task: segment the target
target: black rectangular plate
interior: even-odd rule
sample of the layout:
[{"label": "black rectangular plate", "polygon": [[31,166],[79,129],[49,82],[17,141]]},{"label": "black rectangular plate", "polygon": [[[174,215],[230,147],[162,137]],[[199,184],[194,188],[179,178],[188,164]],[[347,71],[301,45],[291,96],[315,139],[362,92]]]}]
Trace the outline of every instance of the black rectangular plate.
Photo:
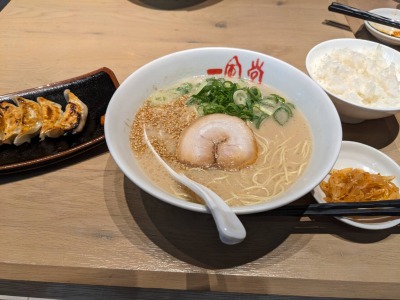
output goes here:
[{"label": "black rectangular plate", "polygon": [[21,96],[34,101],[40,96],[61,104],[64,109],[66,105],[66,101],[63,95],[64,89],[69,89],[88,106],[88,117],[83,131],[75,135],[66,135],[55,139],[47,138],[41,142],[38,137],[33,138],[30,143],[26,143],[19,146],[11,145],[0,145],[0,174],[12,173],[40,167],[60,161],[90,149],[104,142],[104,126],[101,122],[101,118],[105,114],[109,101],[119,85],[114,73],[109,68],[103,68],[84,75],[63,81],[31,89],[0,96],[0,101],[10,101],[11,97]]}]

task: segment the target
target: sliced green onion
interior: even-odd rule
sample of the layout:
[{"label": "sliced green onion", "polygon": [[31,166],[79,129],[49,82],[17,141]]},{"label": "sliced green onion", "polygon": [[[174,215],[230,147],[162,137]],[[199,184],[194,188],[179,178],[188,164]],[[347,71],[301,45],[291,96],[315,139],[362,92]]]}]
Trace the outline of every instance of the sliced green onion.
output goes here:
[{"label": "sliced green onion", "polygon": [[273,114],[274,119],[276,120],[278,124],[283,125],[289,120],[291,113],[291,111],[286,108],[288,107],[282,106],[278,108],[277,108]]},{"label": "sliced green onion", "polygon": [[267,118],[270,116],[266,114],[262,114],[260,115],[255,116],[254,121],[253,119],[254,125],[257,127],[255,128],[259,128],[260,127],[262,122]]},{"label": "sliced green onion", "polygon": [[[293,116],[292,109],[294,109],[294,105],[286,102],[284,98],[276,94],[270,94],[264,97],[258,87],[254,86],[241,88],[238,84],[221,78],[207,78],[205,82],[197,93],[192,95],[185,104],[190,105],[197,105],[198,113],[204,115],[216,113],[224,113],[229,115],[236,116],[246,121],[251,121],[258,129],[262,122],[270,116],[274,116],[274,120],[282,125],[287,122],[289,118]],[[182,85],[182,90],[185,88]]]},{"label": "sliced green onion", "polygon": [[187,94],[192,90],[193,86],[191,83],[184,83],[177,88],[175,89],[183,95]]},{"label": "sliced green onion", "polygon": [[284,103],[292,109],[295,109],[295,105],[292,103],[288,102]]},{"label": "sliced green onion", "polygon": [[266,99],[274,100],[277,103],[284,103],[287,101],[284,98],[276,94],[271,94],[267,96]]},{"label": "sliced green onion", "polygon": [[234,85],[231,81],[226,81],[224,82],[223,83],[223,87],[227,89],[232,89]]},{"label": "sliced green onion", "polygon": [[254,100],[259,101],[261,99],[262,95],[260,91],[257,87],[253,86],[249,88],[248,91],[251,96]]},{"label": "sliced green onion", "polygon": [[270,107],[274,107],[272,108],[276,107],[278,103],[276,99],[274,98],[264,98],[259,101],[264,105]]},{"label": "sliced green onion", "polygon": [[240,104],[245,105],[248,98],[247,92],[245,90],[239,89],[241,90],[236,90],[233,94],[233,99],[235,104],[240,105]]},{"label": "sliced green onion", "polygon": [[260,110],[264,113],[270,116],[271,115],[274,113],[275,109],[274,107],[273,109],[273,107],[262,104],[260,104],[259,107]]}]

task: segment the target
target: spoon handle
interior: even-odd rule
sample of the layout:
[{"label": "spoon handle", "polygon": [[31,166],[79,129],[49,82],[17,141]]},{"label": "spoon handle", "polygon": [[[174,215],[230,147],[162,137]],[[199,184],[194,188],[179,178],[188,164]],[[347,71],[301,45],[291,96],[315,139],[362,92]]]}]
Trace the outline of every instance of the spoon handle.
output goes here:
[{"label": "spoon handle", "polygon": [[213,217],[222,242],[229,245],[233,245],[242,242],[246,236],[246,231],[243,225],[237,216],[221,197],[220,197],[213,191],[182,174],[176,172],[160,157],[153,147],[147,135],[146,130],[144,130],[144,135],[145,141],[149,148],[156,158],[164,167],[168,171],[170,175],[183,185],[185,185],[203,199],[208,209]]},{"label": "spoon handle", "polygon": [[206,202],[206,205],[214,219],[219,233],[220,239],[224,244],[233,245],[242,242],[246,236],[246,230],[238,217],[220,196],[208,188],[192,180],[183,174],[178,174],[181,183],[187,186]]},{"label": "spoon handle", "polygon": [[397,22],[389,18],[385,17],[366,11],[339,3],[335,2],[332,2],[332,3],[328,8],[329,11],[340,13],[346,15],[365,20],[370,21],[381,24],[400,29],[400,22]]}]

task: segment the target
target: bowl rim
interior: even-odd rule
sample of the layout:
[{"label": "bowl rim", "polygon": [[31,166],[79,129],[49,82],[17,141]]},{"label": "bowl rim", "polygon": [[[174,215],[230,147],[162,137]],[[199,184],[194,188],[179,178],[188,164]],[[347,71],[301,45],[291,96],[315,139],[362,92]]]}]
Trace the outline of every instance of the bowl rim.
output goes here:
[{"label": "bowl rim", "polygon": [[[334,164],[340,152],[342,133],[340,119],[336,109],[324,91],[306,74],[292,65],[284,61],[264,53],[241,48],[229,47],[199,47],[179,51],[167,54],[151,61],[134,71],[123,81],[113,96],[108,107],[111,107],[119,94],[131,81],[140,76],[142,72],[148,68],[158,64],[161,61],[172,58],[179,55],[192,52],[223,51],[234,51],[254,55],[261,56],[284,66],[292,71],[314,87],[320,92],[322,97],[326,96],[326,103],[332,111],[333,115],[333,120],[340,126],[332,133],[339,141],[330,147],[332,150],[331,160],[321,170],[321,174],[311,182],[313,186],[309,183],[310,189],[304,189],[302,192],[295,195],[294,199],[289,198],[284,201],[273,202],[269,202],[248,206],[236,206],[232,208],[237,215],[244,214],[260,213],[260,212],[274,209],[288,204],[302,197],[312,191],[313,187],[319,183],[328,173]],[[203,213],[209,213],[207,207],[201,204],[189,202],[171,195],[169,198],[160,195],[158,190],[149,188],[148,180],[145,180],[137,176],[132,175],[129,170],[125,167],[123,158],[112,154],[118,154],[117,146],[113,145],[110,140],[112,134],[107,124],[110,124],[110,115],[106,111],[105,130],[106,143],[109,149],[110,153],[118,166],[128,178],[142,190],[162,201],[181,208]],[[270,203],[267,209],[263,208],[264,203]]]},{"label": "bowl rim", "polygon": [[[394,113],[400,110],[400,107],[396,108],[397,107],[375,108],[369,107],[364,105],[352,102],[341,97],[329,91],[323,87],[320,83],[313,75],[311,71],[311,58],[312,54],[320,48],[326,45],[332,44],[334,45],[338,43],[349,43],[353,45],[357,44],[362,45],[367,45],[372,48],[373,46],[378,47],[382,47],[384,51],[387,51],[392,53],[400,58],[400,52],[399,52],[388,46],[372,41],[353,38],[340,38],[336,39],[331,39],[320,43],[311,48],[306,57],[306,68],[309,75],[327,94],[332,96],[339,100],[357,108],[360,108],[372,112],[381,112]],[[331,47],[331,49],[338,48],[343,48],[347,47],[350,48],[348,45],[343,47]]]},{"label": "bowl rim", "polygon": [[[366,21],[365,19],[364,23],[368,30],[371,30],[376,34],[386,41],[390,41],[398,45],[400,44],[400,37],[395,37],[380,31],[371,25],[372,21]],[[388,17],[386,15],[382,14],[383,11],[387,12],[391,11],[393,12],[395,11],[400,13],[400,10],[393,8],[377,8],[369,11],[369,12]]]}]

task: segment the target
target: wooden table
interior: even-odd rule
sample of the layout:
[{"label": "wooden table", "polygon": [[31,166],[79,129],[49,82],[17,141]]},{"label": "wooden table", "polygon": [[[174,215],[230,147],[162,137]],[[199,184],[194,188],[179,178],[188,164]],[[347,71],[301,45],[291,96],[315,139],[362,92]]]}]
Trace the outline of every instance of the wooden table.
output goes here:
[{"label": "wooden table", "polygon": [[[367,231],[350,227],[331,218],[308,218],[268,217],[262,214],[241,216],[249,235],[241,245],[227,246],[220,243],[210,216],[181,210],[163,203],[143,192],[123,175],[104,146],[94,150],[56,165],[32,171],[0,177],[0,279],[129,287],[326,297],[383,298],[400,298],[400,227],[379,231]],[[77,76],[105,66],[113,70],[120,82],[139,67],[160,56],[179,50],[208,46],[224,46],[245,48],[269,54],[285,61],[305,72],[305,58],[308,51],[319,42],[333,38],[354,37],[352,32],[321,24],[326,18],[347,24],[346,17],[328,12],[327,7],[331,1],[311,0],[294,1],[286,0],[219,1],[209,0],[185,8],[169,10],[153,7],[141,1],[111,0],[49,1],[12,0],[0,14],[0,94],[18,91]],[[398,123],[394,117],[355,125],[344,125],[344,138],[364,142],[381,149],[400,162],[397,139]],[[395,7],[395,1],[358,1],[358,3],[377,7],[383,5]],[[309,195],[302,201],[313,201]]]}]

